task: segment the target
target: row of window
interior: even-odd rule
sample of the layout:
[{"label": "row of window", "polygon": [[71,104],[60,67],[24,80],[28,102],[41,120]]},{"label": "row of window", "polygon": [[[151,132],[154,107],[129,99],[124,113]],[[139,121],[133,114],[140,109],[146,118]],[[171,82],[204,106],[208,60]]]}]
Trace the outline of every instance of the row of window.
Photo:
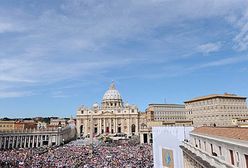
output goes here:
[{"label": "row of window", "polygon": [[205,107],[200,107],[194,108],[194,111],[206,110],[221,109],[237,109],[235,110],[241,109],[239,110],[243,109],[247,109],[247,107],[245,106],[209,106]]},{"label": "row of window", "polygon": [[187,112],[183,111],[174,111],[170,112],[166,111],[168,112],[156,112],[154,113],[158,115],[161,114],[165,115],[168,114],[166,115],[171,114],[169,115],[174,114],[179,115],[183,115]]},{"label": "row of window", "polygon": [[216,118],[220,116],[221,117],[237,117],[248,116],[248,114],[232,114],[226,115],[228,114],[224,115],[207,115],[209,116],[203,115],[202,114],[198,116],[193,117],[196,118],[200,118],[205,119],[201,117],[207,117],[212,118],[210,117],[215,118]]},{"label": "row of window", "polygon": [[175,108],[171,107],[173,108],[163,107],[155,107],[154,110],[157,111],[161,111],[174,110],[172,111],[177,110],[179,111],[184,110],[184,106],[180,108]]},{"label": "row of window", "polygon": [[174,117],[170,118],[169,116],[169,118],[163,117],[156,117],[153,119],[158,120],[177,120],[186,119],[186,117]]},{"label": "row of window", "polygon": [[[134,113],[136,111],[133,109],[131,109],[131,112]],[[81,114],[84,114],[84,110],[81,110]],[[121,113],[121,110],[116,111],[119,113]],[[89,114],[91,114],[91,111],[88,111]],[[112,110],[111,112],[113,113],[115,111]],[[98,113],[98,111],[95,111],[95,113]],[[103,113],[106,111],[101,111]],[[126,113],[126,111],[122,111],[125,113]],[[87,113],[87,112],[86,111],[86,113]]]},{"label": "row of window", "polygon": [[192,105],[206,105],[211,104],[224,102],[231,103],[241,103],[246,102],[242,99],[223,99],[215,98],[217,99],[212,99],[199,101],[195,102],[187,103],[187,105],[191,104]]},{"label": "row of window", "polygon": [[[219,158],[228,162],[229,160],[230,164],[237,166],[238,168],[240,164],[240,153],[237,151],[233,151],[233,149],[224,148],[220,145],[218,146],[210,142],[202,141],[204,140],[194,138],[194,141],[195,147],[199,148],[205,151],[206,152],[210,153],[211,155],[215,157],[219,157]],[[248,160],[248,155],[246,155],[244,154],[245,159]],[[247,163],[247,168],[248,166],[248,161]],[[228,157],[230,158],[225,158]],[[209,148],[210,146],[210,150]]]},{"label": "row of window", "polygon": [[0,127],[13,127],[13,125],[0,125]]}]

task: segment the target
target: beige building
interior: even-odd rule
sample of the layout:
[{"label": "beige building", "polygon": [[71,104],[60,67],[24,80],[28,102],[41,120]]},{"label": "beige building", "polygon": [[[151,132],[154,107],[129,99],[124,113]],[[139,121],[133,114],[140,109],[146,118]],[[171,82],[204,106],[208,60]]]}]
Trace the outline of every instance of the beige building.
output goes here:
[{"label": "beige building", "polygon": [[37,124],[37,129],[43,129],[47,128],[47,123],[45,122],[38,121]]},{"label": "beige building", "polygon": [[248,116],[248,111],[246,101],[246,97],[244,97],[238,96],[234,94],[230,94],[224,93],[226,94],[216,94],[195,98],[191,100],[187,101],[185,101],[185,107],[188,113],[188,118],[193,120],[193,125],[197,127],[205,125],[226,126],[232,126],[232,119],[235,118],[247,118]]},{"label": "beige building", "polygon": [[33,129],[37,127],[37,124],[34,122],[25,122],[21,121],[9,120],[8,121],[4,120],[0,120],[0,132],[3,132],[15,130]]},{"label": "beige building", "polygon": [[190,126],[192,125],[192,121],[187,118],[187,112],[184,105],[178,104],[149,104],[148,108],[146,110],[147,116],[148,126],[152,127],[153,126]]},{"label": "beige building", "polygon": [[184,168],[248,168],[248,128],[232,127],[233,128],[227,127],[200,127],[193,130],[190,134],[190,138],[188,141],[184,141],[181,147],[183,151],[184,164]]},{"label": "beige building", "polygon": [[[111,135],[118,133],[123,133],[128,136],[135,135],[139,135],[139,129],[145,127],[144,124],[146,125],[146,116],[142,115],[138,110],[137,105],[129,105],[128,103],[124,103],[122,99],[120,94],[113,83],[105,93],[102,100],[101,105],[95,103],[92,107],[88,108],[82,105],[77,111],[76,119],[78,136],[85,136],[90,135],[91,131],[92,131],[94,135],[106,134]],[[90,129],[93,128],[93,130]]]},{"label": "beige building", "polygon": [[236,118],[232,120],[232,124],[235,126],[240,127],[248,127],[248,118]]},{"label": "beige building", "polygon": [[147,120],[147,113],[140,112],[139,115],[139,133],[140,143],[148,143],[148,144],[152,143],[152,124],[151,126]]},{"label": "beige building", "polygon": [[62,118],[55,118],[57,119],[52,118],[51,120],[50,118],[50,125],[53,126],[57,126],[64,127],[68,124],[66,119]]},{"label": "beige building", "polygon": [[15,129],[15,121],[6,121],[0,120],[0,131],[10,131]]}]

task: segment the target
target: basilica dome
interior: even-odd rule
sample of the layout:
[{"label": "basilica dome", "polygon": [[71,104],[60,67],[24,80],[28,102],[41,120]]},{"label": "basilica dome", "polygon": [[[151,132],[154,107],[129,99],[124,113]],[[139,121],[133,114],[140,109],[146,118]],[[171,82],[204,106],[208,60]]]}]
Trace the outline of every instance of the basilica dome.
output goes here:
[{"label": "basilica dome", "polygon": [[114,83],[112,83],[109,88],[105,93],[103,97],[103,101],[110,100],[118,100],[122,99],[120,93],[119,94],[118,90],[116,90]]},{"label": "basilica dome", "polygon": [[119,108],[123,107],[123,104],[121,96],[117,89],[116,89],[114,84],[113,81],[109,88],[105,93],[102,100],[102,108],[104,109],[108,109]]}]

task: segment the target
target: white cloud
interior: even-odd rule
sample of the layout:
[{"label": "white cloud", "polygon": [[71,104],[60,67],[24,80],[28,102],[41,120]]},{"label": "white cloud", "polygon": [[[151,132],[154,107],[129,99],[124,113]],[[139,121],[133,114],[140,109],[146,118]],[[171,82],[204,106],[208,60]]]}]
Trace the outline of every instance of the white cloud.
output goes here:
[{"label": "white cloud", "polygon": [[13,29],[12,25],[9,23],[0,23],[0,33],[9,32],[7,31],[12,31]]},{"label": "white cloud", "polygon": [[[24,8],[14,7],[8,9],[0,10],[0,33],[5,33],[15,31],[22,30],[20,34],[0,39],[0,81],[9,85],[9,83],[29,85],[41,85],[77,78],[83,78],[90,76],[98,75],[116,68],[132,65],[141,64],[140,60],[148,60],[152,61],[156,60],[163,61],[168,58],[158,59],[156,54],[146,54],[149,56],[142,56],[143,53],[134,55],[123,53],[114,52],[107,48],[116,43],[125,43],[126,41],[139,40],[145,43],[151,39],[151,41],[160,41],[159,37],[153,37],[153,33],[156,28],[176,26],[183,22],[219,16],[218,17],[229,15],[243,9],[243,4],[247,0],[205,0],[207,1],[191,0],[176,1],[170,0],[129,0],[125,1],[117,0],[108,1],[86,0],[65,0],[58,6],[42,9],[37,2],[32,2],[29,7],[35,6],[32,10]],[[209,43],[199,46],[201,52],[208,53],[218,51],[221,47],[221,43]],[[167,36],[165,40],[161,42],[156,50],[165,50],[164,45],[174,40],[175,36],[171,37]],[[178,39],[185,39],[190,40],[190,37],[185,38],[184,34]],[[176,42],[172,45],[183,47]],[[37,12],[32,13],[33,10]]]},{"label": "white cloud", "polygon": [[238,18],[234,16],[233,16],[229,18],[228,17],[228,21],[235,26],[238,30],[238,34],[233,38],[234,43],[234,49],[238,50],[239,51],[244,51],[248,49],[248,5],[245,6],[247,6],[246,11],[243,13],[242,17]]},{"label": "white cloud", "polygon": [[235,57],[230,57],[217,60],[208,62],[206,63],[200,64],[193,66],[190,68],[189,69],[189,70],[193,71],[201,69],[209,68],[214,67],[218,67],[228,65],[236,64],[242,62],[247,62],[248,60],[248,56],[237,56]]},{"label": "white cloud", "polygon": [[203,53],[208,54],[212,52],[216,52],[219,51],[222,45],[221,46],[221,42],[216,42],[218,43],[209,43],[203,44],[199,46],[198,47],[198,51]]},{"label": "white cloud", "polygon": [[[212,61],[207,62],[203,63],[195,64],[189,66],[185,65],[169,65],[160,69],[159,73],[157,72],[146,74],[134,75],[124,77],[127,78],[137,78],[154,79],[166,77],[176,77],[193,73],[202,69],[210,69],[214,67],[220,68],[224,66],[237,64],[241,62],[248,62],[248,56],[238,56],[234,57],[229,57]],[[248,69],[244,68],[243,68],[244,71]]]},{"label": "white cloud", "polygon": [[69,96],[67,95],[62,91],[55,91],[53,92],[52,93],[52,97],[55,98],[65,98]]},{"label": "white cloud", "polygon": [[20,97],[31,96],[32,94],[32,92],[28,91],[12,91],[0,90],[0,98],[13,98]]},{"label": "white cloud", "polygon": [[234,48],[240,51],[244,51],[248,49],[248,20],[247,18],[247,23],[244,24],[241,29],[239,34],[236,37],[235,35],[234,42],[237,44],[233,47],[236,47]]}]

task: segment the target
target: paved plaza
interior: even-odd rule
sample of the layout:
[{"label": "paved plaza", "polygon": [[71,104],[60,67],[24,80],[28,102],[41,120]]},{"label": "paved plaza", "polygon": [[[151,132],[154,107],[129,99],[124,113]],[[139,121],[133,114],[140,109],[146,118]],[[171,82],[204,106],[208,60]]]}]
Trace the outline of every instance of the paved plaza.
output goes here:
[{"label": "paved plaza", "polygon": [[127,143],[123,144],[107,143],[101,143],[95,141],[93,150],[89,144],[89,140],[77,140],[69,143],[63,146],[52,148],[45,148],[23,149],[15,149],[11,150],[1,151],[0,156],[0,167],[9,167],[48,168],[70,168],[74,167],[89,168],[114,168],[118,167],[123,168],[153,168],[152,146],[143,144],[133,145]]}]

